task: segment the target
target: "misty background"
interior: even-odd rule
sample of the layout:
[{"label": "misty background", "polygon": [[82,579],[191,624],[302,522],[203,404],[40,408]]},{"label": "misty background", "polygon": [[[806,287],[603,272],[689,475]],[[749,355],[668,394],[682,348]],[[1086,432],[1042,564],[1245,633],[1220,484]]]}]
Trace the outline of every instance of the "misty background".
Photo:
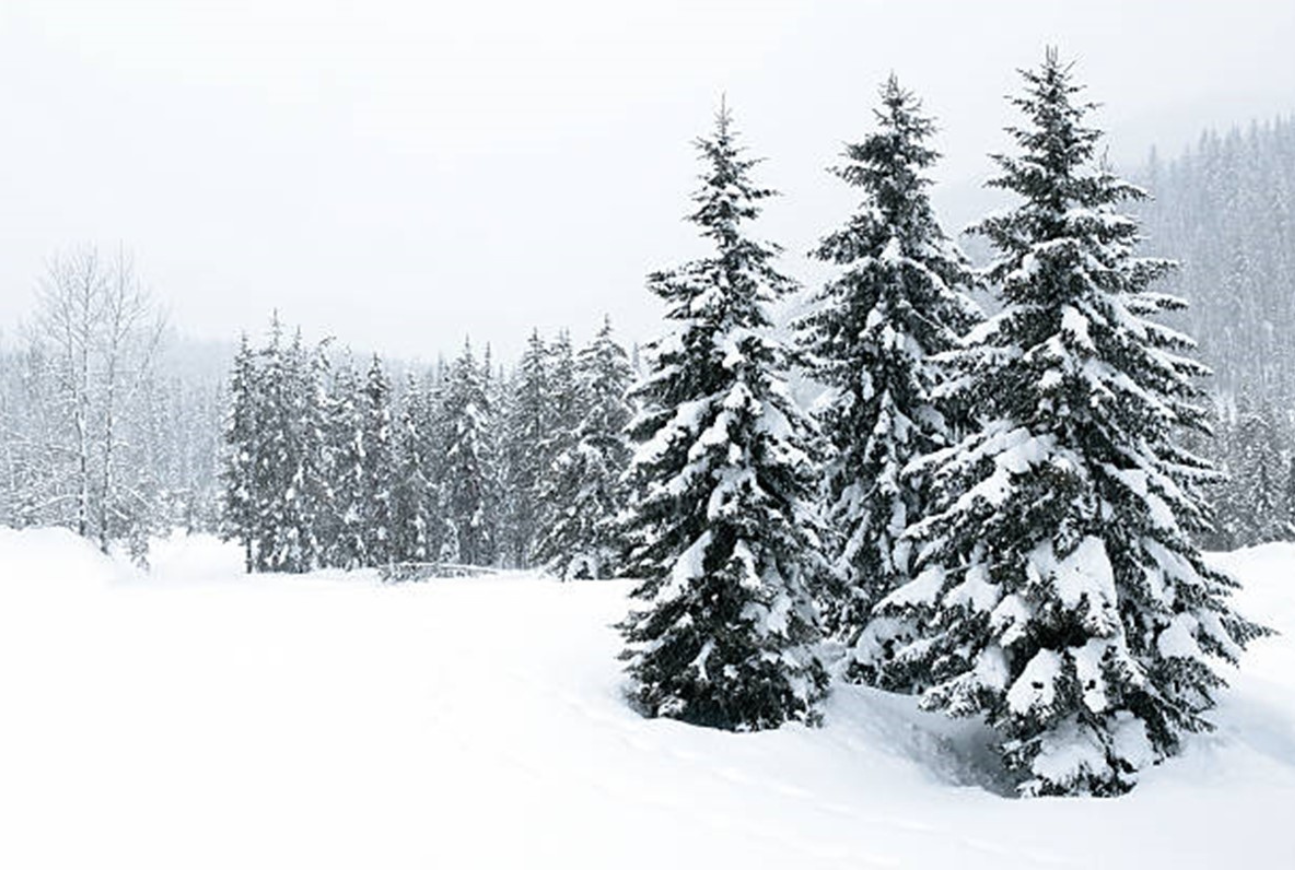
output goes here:
[{"label": "misty background", "polygon": [[697,173],[691,139],[705,131],[723,93],[752,154],[768,158],[759,178],[785,193],[767,211],[760,230],[786,247],[785,270],[811,284],[819,275],[802,253],[855,206],[852,193],[824,171],[848,141],[870,130],[877,85],[893,69],[941,124],[935,203],[952,232],[998,201],[980,186],[993,170],[985,153],[1005,149],[1018,68],[1037,64],[1048,43],[1076,62],[1118,167],[1140,167],[1153,147],[1171,159],[1209,129],[1289,115],[1295,108],[1289,46],[1295,43],[1295,5],[1264,2],[914,3],[870,2],[437,3],[367,2],[8,2],[0,8],[0,204],[0,341],[31,313],[34,287],[50,254],[76,244],[126,245],[175,330],[194,340],[229,343],[243,330],[262,333],[272,308],[308,333],[414,360],[455,353],[467,333],[513,360],[533,326],[548,334],[564,326],[586,339],[609,313],[627,342],[654,336],[661,311],[642,285],[645,273],[697,252],[693,230],[681,220]]}]

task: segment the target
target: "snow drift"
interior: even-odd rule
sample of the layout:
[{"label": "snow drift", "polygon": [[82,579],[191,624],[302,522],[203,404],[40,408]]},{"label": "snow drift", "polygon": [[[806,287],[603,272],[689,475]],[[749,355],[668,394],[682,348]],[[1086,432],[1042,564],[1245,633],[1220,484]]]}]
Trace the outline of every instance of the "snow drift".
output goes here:
[{"label": "snow drift", "polygon": [[909,699],[840,686],[826,706],[826,726],[737,735],[640,718],[623,703],[614,623],[626,610],[627,583],[560,583],[523,575],[384,586],[371,573],[244,577],[237,551],[203,537],[159,542],[150,574],[108,560],[68,532],[0,530],[0,866],[16,868],[550,867],[583,868],[1150,867],[1295,866],[1289,818],[1295,797],[1295,545],[1269,545],[1216,558],[1244,581],[1237,608],[1285,633],[1255,643],[1212,716],[1218,731],[1191,739],[1183,756],[1150,771],[1132,795],[1119,799],[1006,799],[994,793],[993,771],[975,725],[915,711]]}]

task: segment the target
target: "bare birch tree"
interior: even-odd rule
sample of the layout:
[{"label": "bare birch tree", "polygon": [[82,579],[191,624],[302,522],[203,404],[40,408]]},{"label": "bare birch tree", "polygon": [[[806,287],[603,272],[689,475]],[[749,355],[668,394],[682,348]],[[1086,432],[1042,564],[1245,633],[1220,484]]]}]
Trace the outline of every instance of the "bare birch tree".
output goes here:
[{"label": "bare birch tree", "polygon": [[34,390],[46,418],[33,434],[42,440],[33,450],[52,468],[51,493],[44,510],[46,521],[69,526],[82,536],[95,539],[106,553],[114,540],[128,539],[138,555],[141,529],[146,534],[152,496],[140,483],[147,475],[145,461],[123,462],[123,454],[142,452],[145,446],[131,437],[142,430],[146,395],[165,323],[135,269],[133,258],[122,247],[106,261],[92,245],[52,255],[37,288],[37,311],[29,333],[31,352],[44,358],[43,383]]}]

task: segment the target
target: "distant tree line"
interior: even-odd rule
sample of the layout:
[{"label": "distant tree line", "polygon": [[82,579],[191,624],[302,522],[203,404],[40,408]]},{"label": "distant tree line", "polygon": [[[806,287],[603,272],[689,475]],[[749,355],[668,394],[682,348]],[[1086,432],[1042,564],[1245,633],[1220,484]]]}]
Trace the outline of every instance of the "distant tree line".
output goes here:
[{"label": "distant tree line", "polygon": [[1187,332],[1199,338],[1201,359],[1213,369],[1213,439],[1195,439],[1191,445],[1227,474],[1227,479],[1208,488],[1217,510],[1217,527],[1201,535],[1201,542],[1212,549],[1227,549],[1278,540],[1295,540],[1295,342],[1290,341],[1295,332],[1295,119],[1281,118],[1219,133],[1207,130],[1193,147],[1166,161],[1154,151],[1139,176],[1156,195],[1136,207],[1145,229],[1148,251],[1181,258],[1181,268],[1164,278],[1165,290],[1183,296],[1190,304],[1181,319]]},{"label": "distant tree line", "polygon": [[1204,547],[1216,550],[1229,550],[1277,541],[1295,541],[1295,433],[1292,429],[1290,412],[1266,398],[1258,398],[1247,389],[1234,396],[1220,395],[1211,409],[1211,437],[1198,439],[1198,448],[1224,475],[1206,488],[1214,507],[1214,524],[1199,536]]},{"label": "distant tree line", "polygon": [[327,342],[308,348],[298,332],[289,340],[276,317],[265,345],[254,349],[245,337],[234,363],[222,473],[224,533],[242,544],[248,570],[300,572],[322,567],[356,568],[411,562],[523,568],[541,566],[565,577],[599,579],[619,570],[610,526],[624,503],[623,473],[629,459],[626,394],[631,376],[628,358],[606,322],[592,342],[576,353],[566,332],[546,344],[536,331],[511,376],[493,367],[488,349],[479,361],[469,341],[455,360],[393,386],[381,359],[375,355],[361,373],[348,353],[334,360]]},{"label": "distant tree line", "polygon": [[1201,359],[1214,370],[1213,389],[1232,396],[1244,392],[1263,397],[1287,414],[1295,404],[1295,344],[1289,339],[1295,332],[1295,118],[1281,118],[1222,133],[1205,131],[1195,146],[1168,160],[1154,151],[1138,176],[1156,195],[1138,205],[1150,252],[1181,259],[1181,268],[1165,279],[1165,290],[1181,295],[1191,304],[1181,317],[1184,328],[1199,339]]}]

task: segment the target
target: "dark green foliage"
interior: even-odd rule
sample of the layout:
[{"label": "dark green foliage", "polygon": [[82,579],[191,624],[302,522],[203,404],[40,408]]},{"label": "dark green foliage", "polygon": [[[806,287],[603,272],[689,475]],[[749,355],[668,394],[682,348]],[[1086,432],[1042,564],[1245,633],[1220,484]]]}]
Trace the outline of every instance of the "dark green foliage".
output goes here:
[{"label": "dark green foliage", "polygon": [[811,309],[796,325],[816,379],[829,389],[816,405],[831,452],[824,476],[825,513],[835,533],[834,572],[842,584],[825,611],[831,628],[853,649],[852,675],[869,671],[883,639],[868,632],[871,605],[909,579],[911,542],[901,538],[904,528],[924,516],[926,499],[922,477],[904,472],[914,459],[947,445],[958,431],[959,411],[934,395],[944,376],[933,356],[953,349],[960,337],[979,317],[968,295],[977,282],[968,262],[941,230],[929,203],[927,171],[939,157],[927,144],[935,125],[920,113],[920,103],[891,76],[881,91],[882,107],[875,112],[878,130],[859,143],[846,146],[847,163],[833,172],[863,195],[863,203],[843,228],[825,236],[813,255],[844,270],[816,295]]},{"label": "dark green foliage", "polygon": [[620,540],[615,521],[625,505],[626,493],[623,478],[631,453],[625,431],[632,414],[626,395],[632,378],[626,351],[612,339],[611,322],[607,319],[594,341],[580,352],[575,367],[575,386],[570,390],[578,399],[574,410],[580,419],[551,462],[540,488],[539,503],[547,507],[548,520],[536,545],[536,561],[563,579],[605,579],[619,573]]},{"label": "dark green foliage", "polygon": [[395,439],[395,456],[392,481],[393,562],[431,562],[436,552],[434,540],[438,523],[434,462],[435,447],[432,429],[433,410],[429,393],[417,379],[409,377],[401,400]]},{"label": "dark green foliage", "polygon": [[825,688],[825,674],[812,649],[819,632],[811,591],[823,574],[816,520],[808,504],[815,485],[806,453],[807,427],[781,378],[786,354],[771,334],[766,305],[793,287],[771,264],[777,249],[744,236],[743,224],[759,215],[759,201],[772,194],[748,180],[754,162],[740,155],[726,110],[720,111],[714,137],[696,143],[707,168],[691,219],[714,248],[714,255],[650,277],[649,288],[665,301],[675,332],[652,345],[649,373],[633,394],[642,408],[630,427],[638,448],[629,474],[632,491],[625,532],[630,549],[627,573],[642,579],[632,595],[638,603],[621,626],[633,701],[646,714],[734,730],[773,728],[788,720],[817,721],[816,705]]},{"label": "dark green foliage", "polygon": [[1148,290],[1173,264],[1136,257],[1138,224],[1114,207],[1145,195],[1094,161],[1100,132],[1081,123],[1092,106],[1078,102],[1069,69],[1051,51],[1040,70],[1025,72],[1026,94],[1014,100],[1028,124],[1011,130],[1019,155],[994,157],[1002,172],[991,184],[1016,193],[1020,204],[978,226],[999,253],[987,274],[997,287],[1004,309],[973,332],[971,346],[957,355],[959,397],[982,413],[983,429],[922,464],[934,483],[934,512],[908,532],[921,547],[914,580],[882,601],[879,612],[923,629],[887,666],[893,678],[923,687],[925,704],[958,715],[982,715],[1002,734],[1002,755],[1024,794],[1118,794],[1134,786],[1139,769],[1177,751],[1182,734],[1210,727],[1203,717],[1222,681],[1208,660],[1235,661],[1245,643],[1264,631],[1231,612],[1226,601],[1235,581],[1206,564],[1190,538],[1209,521],[1198,489],[1215,476],[1206,463],[1176,445],[1176,432],[1203,426],[1192,378],[1206,372],[1181,354],[1193,347],[1189,339],[1148,318],[1183,304]]},{"label": "dark green foliage", "polygon": [[236,538],[243,549],[245,568],[249,573],[257,568],[254,532],[257,518],[255,469],[256,463],[253,448],[256,420],[256,367],[248,339],[245,333],[241,338],[239,350],[234,359],[230,393],[230,407],[223,437],[224,457],[221,478],[223,486],[222,533],[227,539]]},{"label": "dark green foliage", "polygon": [[504,418],[502,453],[504,465],[504,484],[509,496],[504,505],[503,556],[506,563],[518,567],[528,567],[534,541],[540,529],[541,513],[539,490],[548,461],[546,444],[551,436],[554,420],[552,391],[550,387],[550,354],[536,329],[528,341],[514,377]]},{"label": "dark green foliage", "polygon": [[478,366],[469,343],[465,342],[463,353],[448,372],[444,409],[446,431],[443,446],[442,511],[447,523],[449,537],[441,552],[444,560],[472,565],[491,565],[496,563],[499,497],[491,427],[492,419],[487,366]]}]

